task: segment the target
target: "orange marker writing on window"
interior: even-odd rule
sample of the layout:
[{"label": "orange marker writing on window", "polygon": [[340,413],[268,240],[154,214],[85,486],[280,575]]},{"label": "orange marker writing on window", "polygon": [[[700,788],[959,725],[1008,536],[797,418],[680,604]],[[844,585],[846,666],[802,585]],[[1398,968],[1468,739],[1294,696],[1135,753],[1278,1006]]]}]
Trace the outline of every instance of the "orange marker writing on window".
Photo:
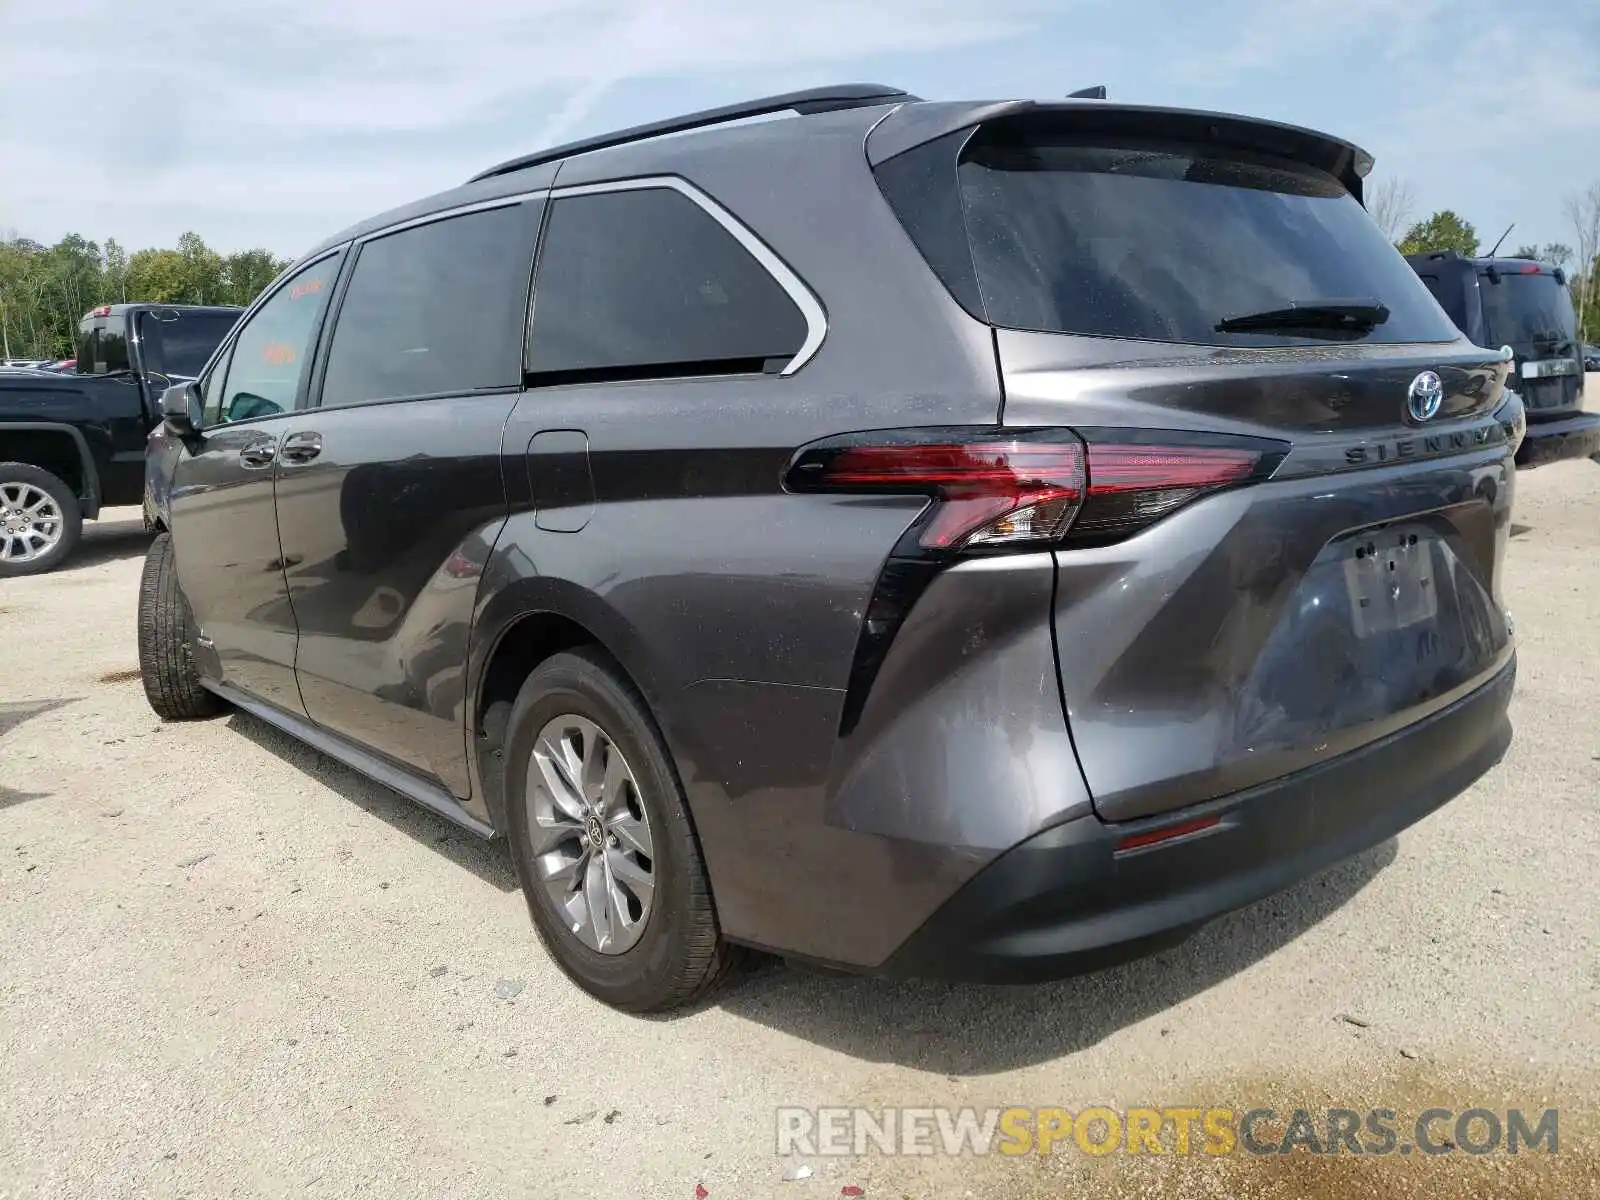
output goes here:
[{"label": "orange marker writing on window", "polygon": [[323,280],[320,276],[292,285],[289,290],[289,297],[291,301],[300,299],[308,295],[313,295],[320,292],[323,287]]},{"label": "orange marker writing on window", "polygon": [[296,352],[293,346],[282,342],[269,342],[263,345],[261,352],[261,358],[263,362],[277,366],[290,365],[296,361]]}]

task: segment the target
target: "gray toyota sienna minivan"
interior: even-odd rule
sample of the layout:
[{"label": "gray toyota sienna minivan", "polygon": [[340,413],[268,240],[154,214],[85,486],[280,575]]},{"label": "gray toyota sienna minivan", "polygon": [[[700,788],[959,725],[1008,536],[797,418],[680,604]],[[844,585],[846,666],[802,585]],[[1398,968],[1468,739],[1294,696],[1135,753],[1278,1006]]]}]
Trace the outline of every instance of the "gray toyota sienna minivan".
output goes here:
[{"label": "gray toyota sienna minivan", "polygon": [[449,192],[363,222],[316,247],[255,302],[195,384],[170,390],[149,461],[152,544],[141,589],[139,643],[148,698],[166,719],[241,707],[483,836],[508,838],[535,925],[559,966],[593,995],[633,1011],[666,1008],[701,997],[754,947],[855,971],[1008,980],[1056,977],[1162,944],[1398,832],[1466,788],[1506,752],[1515,652],[1498,585],[1514,488],[1504,360],[1462,337],[1360,204],[1366,154],[1330,136],[1255,119],[1091,101],[930,103],[877,85],[793,93],[599,137],[504,163]]}]

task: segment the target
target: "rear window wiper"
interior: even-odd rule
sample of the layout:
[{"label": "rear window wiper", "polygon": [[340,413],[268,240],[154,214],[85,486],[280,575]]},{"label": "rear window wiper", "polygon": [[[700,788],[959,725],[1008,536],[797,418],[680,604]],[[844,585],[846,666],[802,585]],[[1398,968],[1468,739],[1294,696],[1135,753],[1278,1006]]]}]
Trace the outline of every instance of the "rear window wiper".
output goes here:
[{"label": "rear window wiper", "polygon": [[1377,299],[1335,299],[1291,302],[1288,306],[1224,318],[1213,327],[1219,332],[1234,332],[1300,330],[1360,335],[1384,323],[1390,317],[1390,310]]}]

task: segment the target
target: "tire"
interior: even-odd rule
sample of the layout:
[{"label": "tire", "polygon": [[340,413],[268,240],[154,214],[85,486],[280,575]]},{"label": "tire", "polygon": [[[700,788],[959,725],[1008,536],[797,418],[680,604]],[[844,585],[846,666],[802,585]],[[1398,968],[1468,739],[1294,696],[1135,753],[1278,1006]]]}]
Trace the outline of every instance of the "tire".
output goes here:
[{"label": "tire", "polygon": [[194,627],[189,608],[179,588],[170,533],[158,533],[147,552],[140,584],[138,612],[138,645],[140,672],[148,702],[157,715],[165,720],[195,719],[214,715],[224,708],[222,700],[202,687],[193,654]]},{"label": "tire", "polygon": [[[82,515],[78,499],[66,482],[52,473],[34,465],[20,462],[0,462],[0,578],[42,574],[54,570],[73,550],[81,539]],[[9,513],[18,511],[7,504],[8,497],[31,498],[41,492],[54,506],[57,521],[52,525],[55,540],[48,549],[26,558],[6,558],[7,554],[21,555],[23,543],[6,536],[6,521]]]},{"label": "tire", "polygon": [[[592,996],[618,1009],[641,1014],[691,1005],[721,986],[746,960],[747,952],[722,940],[706,871],[675,768],[642,697],[612,660],[596,649],[584,649],[552,656],[532,672],[520,690],[508,724],[505,779],[510,846],[534,925],[551,956],[571,980]],[[573,912],[561,907],[551,890],[565,891],[568,905],[586,898],[581,869],[569,880],[545,880],[546,863],[566,861],[588,843],[569,841],[551,850],[552,825],[539,826],[541,804],[549,809],[550,788],[529,782],[543,776],[534,761],[535,747],[557,745],[548,732],[569,722],[592,723],[607,763],[619,751],[631,784],[612,791],[608,773],[605,803],[594,811],[645,825],[650,855],[634,854],[638,832],[620,844],[614,834],[604,841],[603,864],[614,863],[616,852],[631,856],[634,872],[647,860],[654,882],[647,908],[631,935],[608,917],[617,934],[611,950],[603,950],[574,930]],[[534,834],[538,832],[547,853],[542,861],[535,852]],[[628,878],[605,867],[604,881]],[[601,922],[595,920],[584,927],[589,936]]]}]

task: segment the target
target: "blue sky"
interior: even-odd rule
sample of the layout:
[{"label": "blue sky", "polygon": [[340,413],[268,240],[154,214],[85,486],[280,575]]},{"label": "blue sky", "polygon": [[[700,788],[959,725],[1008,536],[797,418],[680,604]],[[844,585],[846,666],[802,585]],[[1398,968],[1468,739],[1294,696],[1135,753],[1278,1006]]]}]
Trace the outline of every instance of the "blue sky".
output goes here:
[{"label": "blue sky", "polygon": [[1108,0],[464,0],[168,0],[132,5],[105,0],[0,0],[0,231],[50,241],[71,230],[129,246],[168,245],[189,228],[222,250],[262,244],[291,256],[358,217],[452,185],[492,162],[569,137],[727,101],[819,83],[867,80],[894,84],[928,97],[1055,97],[1082,86],[1105,82],[1116,100],[1220,109],[1308,125],[1352,139],[1376,154],[1375,180],[1397,176],[1414,196],[1416,215],[1451,206],[1475,224],[1486,244],[1516,221],[1508,244],[1574,240],[1562,212],[1564,197],[1600,179],[1600,0],[1219,0],[1215,3]]}]

